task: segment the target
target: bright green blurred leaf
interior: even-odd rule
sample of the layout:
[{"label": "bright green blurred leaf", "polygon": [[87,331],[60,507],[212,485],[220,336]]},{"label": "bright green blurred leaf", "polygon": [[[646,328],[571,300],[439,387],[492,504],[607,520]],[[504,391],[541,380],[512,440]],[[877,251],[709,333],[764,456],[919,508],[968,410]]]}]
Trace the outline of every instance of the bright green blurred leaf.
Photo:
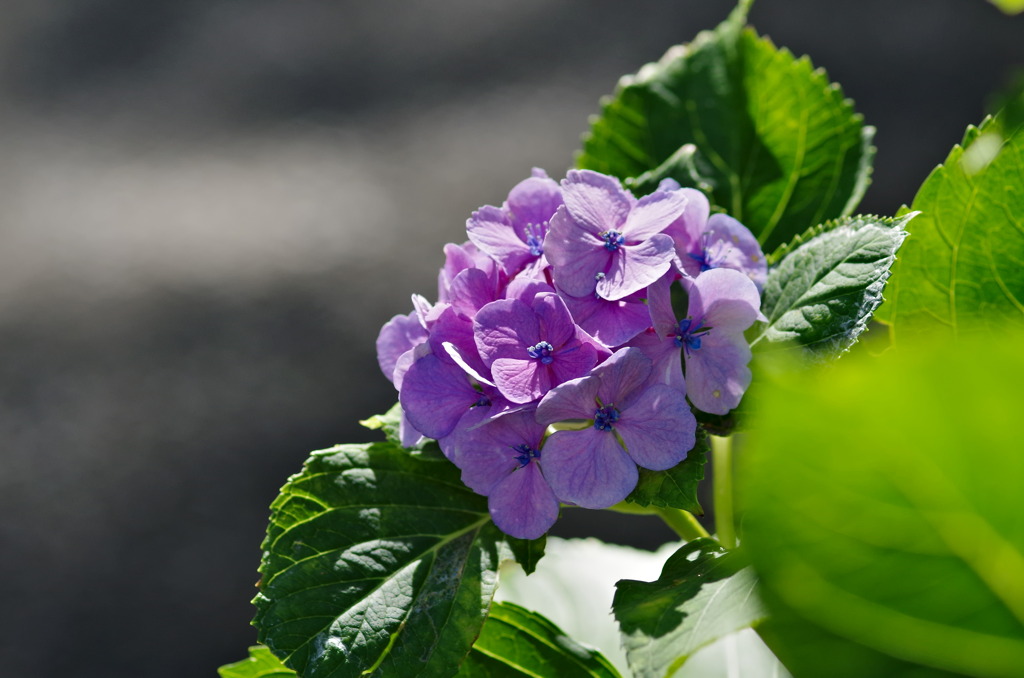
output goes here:
[{"label": "bright green blurred leaf", "polygon": [[296,673],[284,666],[270,650],[263,646],[254,646],[249,648],[250,657],[238,662],[220,667],[218,671],[220,678],[296,678]]},{"label": "bright green blurred leaf", "polygon": [[517,677],[546,678],[619,678],[620,674],[614,668],[602,655],[571,640],[558,627],[541,615],[512,603],[495,603],[478,639],[458,674],[467,678],[513,678]]},{"label": "bright green blurred leaf", "polygon": [[263,576],[256,599],[259,640],[305,678],[358,676],[366,672],[376,676],[453,676],[479,632],[495,588],[498,562],[509,554],[502,536],[489,521],[485,498],[470,491],[460,482],[458,469],[448,461],[413,455],[389,442],[363,445],[345,445],[313,453],[301,473],[291,478],[274,503],[260,570]]},{"label": "bright green blurred leaf", "polygon": [[1010,323],[1024,327],[1024,146],[1024,127],[1006,131],[997,119],[988,119],[979,128],[969,127],[961,145],[954,147],[944,164],[934,170],[921,187],[910,209],[922,211],[909,229],[911,233],[896,262],[884,305],[878,310],[878,318],[891,324],[894,343],[921,336],[939,336],[950,339],[966,334],[988,334]]},{"label": "bright green blurred leaf", "polygon": [[989,0],[1007,14],[1016,14],[1024,12],[1024,0]]},{"label": "bright green blurred leaf", "polygon": [[661,678],[672,676],[696,651],[734,632],[753,626],[766,616],[754,591],[757,579],[738,552],[726,551],[712,539],[698,539],[687,543],[668,559],[658,580],[651,582],[624,580],[618,582],[613,605],[614,614],[620,625],[630,667],[638,678]]},{"label": "bright green blurred leaf", "polygon": [[625,178],[645,176],[631,186],[639,190],[651,190],[659,179],[670,175],[684,185],[707,188],[713,202],[749,227],[768,251],[821,222],[851,214],[869,182],[873,128],[865,126],[839,88],[805,58],[799,59],[748,29],[744,30],[745,14],[741,9],[715,30],[703,32],[689,45],[671,48],[658,63],[646,65],[635,76],[623,77],[614,95],[606,100],[585,141],[577,166]]},{"label": "bright green blurred leaf", "polygon": [[1024,335],[1004,329],[981,339],[900,346],[873,360],[862,354],[818,370],[765,372],[776,375],[775,383],[763,384],[749,444],[741,453],[737,489],[743,511],[742,540],[757,571],[771,616],[761,633],[795,675],[840,677],[935,676],[953,673],[992,678],[1020,676],[1024,662],[1024,515],[1021,490],[1024,462],[1018,425],[1024,376]]},{"label": "bright green blurred leaf", "polygon": [[882,293],[897,251],[906,237],[905,227],[911,215],[896,219],[862,216],[847,218],[797,238],[794,242],[779,249],[771,258],[778,263],[771,268],[762,297],[762,311],[769,321],[754,328],[752,342],[754,349],[766,350],[775,342],[792,342],[802,347],[806,353],[821,358],[835,357],[850,347],[864,330],[874,311],[882,301]]},{"label": "bright green blurred leaf", "polygon": [[653,471],[641,468],[638,484],[627,498],[627,502],[643,507],[653,506],[657,507],[681,509],[699,515],[704,515],[698,497],[698,487],[704,476],[704,466],[707,460],[707,452],[709,448],[708,437],[701,429],[698,433],[695,447],[688,454],[684,461],[667,470],[661,471]]}]

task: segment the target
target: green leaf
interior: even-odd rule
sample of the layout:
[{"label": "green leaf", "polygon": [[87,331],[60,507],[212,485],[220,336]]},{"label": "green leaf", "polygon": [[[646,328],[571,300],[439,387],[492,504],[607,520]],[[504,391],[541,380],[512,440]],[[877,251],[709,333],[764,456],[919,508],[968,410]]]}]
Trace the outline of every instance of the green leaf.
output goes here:
[{"label": "green leaf", "polygon": [[698,487],[704,476],[704,468],[709,447],[708,437],[703,429],[699,429],[694,449],[690,451],[684,461],[669,469],[662,471],[652,471],[647,469],[639,468],[639,480],[637,485],[625,501],[644,507],[652,506],[685,510],[697,515],[703,515],[704,511],[699,502],[698,495]]},{"label": "green leaf", "polygon": [[754,592],[757,579],[738,552],[725,550],[713,539],[697,539],[687,543],[668,559],[658,580],[650,583],[623,579],[616,585],[613,612],[620,625],[630,667],[638,678],[663,678],[673,674],[698,650],[736,631],[754,626],[766,616]]},{"label": "green leaf", "polygon": [[897,252],[906,237],[905,227],[913,214],[894,219],[862,216],[847,218],[834,224],[800,244],[787,246],[780,262],[770,270],[762,298],[762,311],[769,321],[753,329],[752,348],[764,350],[779,342],[793,342],[801,346],[806,354],[818,358],[835,357],[849,348],[864,330],[873,313],[882,301],[882,294]]},{"label": "green leaf", "polygon": [[1006,330],[988,337],[897,346],[874,360],[862,353],[821,369],[780,372],[774,382],[764,383],[747,447],[739,458],[737,489],[742,511],[742,541],[759,576],[771,619],[762,629],[765,638],[794,674],[876,678],[960,674],[988,678],[1020,676],[1024,660],[1024,522],[1021,518],[1021,482],[1024,472],[1020,441],[1020,386],[1024,381],[1024,334]]},{"label": "green leaf", "polygon": [[544,617],[512,603],[495,603],[478,639],[458,675],[470,678],[540,677],[563,678],[619,678],[619,674],[601,654],[572,641],[556,626]]},{"label": "green leaf", "polygon": [[397,445],[401,445],[399,430],[402,414],[401,404],[395,403],[386,413],[372,416],[364,420],[360,420],[359,424],[368,429],[373,430],[379,430],[385,434],[387,440]]},{"label": "green leaf", "polygon": [[851,214],[869,183],[873,133],[825,73],[749,29],[744,30],[745,12],[738,11],[715,30],[700,33],[690,45],[671,48],[659,62],[645,66],[635,75],[622,78],[614,95],[603,102],[602,109],[585,139],[578,166],[618,176],[636,190],[651,190],[664,176],[708,191],[712,202],[747,225],[768,251],[818,223]]},{"label": "green leaf", "polygon": [[296,673],[284,666],[270,650],[263,646],[254,646],[249,648],[249,658],[242,660],[238,662],[220,667],[218,671],[220,678],[296,678]]},{"label": "green leaf", "polygon": [[505,540],[509,547],[516,561],[520,564],[527,575],[532,574],[535,570],[538,562],[544,556],[547,540],[547,535],[544,535],[537,539],[529,540],[514,538],[506,536]]},{"label": "green leaf", "polygon": [[1018,14],[1024,11],[1024,0],[989,0],[1005,13],[1010,14]]},{"label": "green leaf", "polygon": [[986,120],[979,128],[969,128],[961,145],[953,148],[945,163],[930,174],[913,201],[912,209],[921,212],[893,270],[893,278],[878,317],[892,324],[893,343],[925,334],[952,339],[964,334],[987,334],[1008,323],[1024,327],[1024,127],[1006,131],[998,118]]},{"label": "green leaf", "polygon": [[412,454],[387,442],[362,445],[344,445],[313,453],[301,473],[291,478],[274,503],[260,570],[263,576],[256,599],[259,640],[304,678],[356,676],[451,676],[468,652],[483,623],[496,583],[496,568],[509,553],[501,535],[488,519],[486,500],[461,484],[458,469],[449,462]]}]

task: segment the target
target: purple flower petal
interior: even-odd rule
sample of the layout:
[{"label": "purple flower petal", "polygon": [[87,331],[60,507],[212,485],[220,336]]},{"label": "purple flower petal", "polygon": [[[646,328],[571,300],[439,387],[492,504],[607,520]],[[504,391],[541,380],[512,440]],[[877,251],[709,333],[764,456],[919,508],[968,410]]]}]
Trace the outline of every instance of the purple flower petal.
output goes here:
[{"label": "purple flower petal", "polygon": [[658,191],[640,199],[633,208],[628,217],[622,231],[626,237],[626,242],[639,242],[662,232],[685,214],[688,201],[688,195],[680,191]]},{"label": "purple flower petal", "polygon": [[542,172],[520,182],[510,191],[506,204],[508,209],[511,213],[518,229],[523,236],[529,235],[523,229],[529,224],[539,225],[547,223],[555,212],[563,203],[562,193],[559,184]]},{"label": "purple flower petal", "polygon": [[662,337],[652,330],[640,334],[630,340],[629,345],[642,351],[652,361],[652,370],[647,384],[651,385],[659,383],[667,385],[685,394],[686,386],[682,369],[682,352],[674,340],[674,336]]},{"label": "purple flower petal", "polygon": [[494,487],[489,496],[488,507],[492,518],[497,527],[510,536],[522,539],[535,539],[547,532],[557,519],[559,510],[559,502],[542,473],[537,463],[529,463],[509,474]]},{"label": "purple flower petal", "polygon": [[594,415],[598,390],[600,386],[600,380],[584,377],[569,381],[558,386],[547,393],[537,407],[536,416],[538,422],[545,426],[557,422],[578,419],[591,419]]},{"label": "purple flower petal", "polygon": [[703,318],[705,325],[713,327],[722,332],[736,333],[746,331],[760,315],[760,296],[755,285],[746,275],[732,269],[721,268],[706,271],[687,285],[690,298],[688,313],[692,318]]},{"label": "purple flower petal", "polygon": [[489,366],[498,358],[525,358],[523,346],[532,346],[541,340],[539,321],[531,307],[525,303],[514,299],[493,301],[479,311],[474,319],[474,334],[477,348],[485,364]]},{"label": "purple flower petal", "polygon": [[645,390],[639,398],[622,412],[621,419],[615,427],[626,446],[628,454],[639,466],[653,470],[664,470],[674,466],[684,459],[695,444],[696,420],[685,400],[684,394],[670,386],[656,385]]},{"label": "purple flower petal", "polygon": [[593,293],[598,278],[605,275],[609,264],[610,255],[599,236],[578,225],[562,207],[553,217],[547,241],[546,257],[552,265],[556,286],[574,296],[584,296]]},{"label": "purple flower petal", "polygon": [[497,260],[507,272],[513,273],[519,270],[529,261],[539,256],[532,253],[524,240],[514,227],[509,214],[503,209],[489,205],[482,207],[473,213],[466,226],[469,238],[480,250]]},{"label": "purple flower petal", "polygon": [[670,269],[674,256],[674,244],[671,238],[662,234],[658,234],[637,244],[625,244],[617,250],[604,276],[596,280],[595,290],[601,297],[611,300],[617,300],[643,289],[656,281]]},{"label": "purple flower petal", "polygon": [[742,334],[717,333],[713,331],[702,339],[702,348],[690,352],[686,359],[686,375],[687,393],[692,403],[700,410],[714,414],[724,415],[737,406],[752,380],[751,370],[747,366],[751,358],[751,350]]},{"label": "purple flower petal", "polygon": [[570,170],[562,184],[563,199],[567,210],[578,227],[594,236],[609,230],[621,231],[635,202],[632,196],[624,189],[616,178],[588,170]]},{"label": "purple flower petal", "polygon": [[431,353],[415,361],[405,375],[399,397],[400,402],[411,424],[424,435],[435,439],[448,435],[465,412],[478,403],[485,400],[485,396],[473,388],[466,373],[456,364],[444,361]]},{"label": "purple flower petal", "polygon": [[677,319],[671,301],[671,288],[678,276],[673,272],[669,272],[647,287],[648,306],[652,321],[652,325],[659,335],[664,338],[675,334],[678,329]]},{"label": "purple flower petal", "polygon": [[442,448],[447,456],[462,470],[462,481],[478,494],[488,495],[494,487],[509,474],[522,465],[517,458],[520,453],[515,450],[516,446],[525,445],[533,449],[538,449],[545,429],[535,421],[533,409],[529,409],[495,419],[491,417],[494,408],[476,407],[464,414],[452,434],[445,439]]},{"label": "purple flower petal", "polygon": [[628,347],[619,350],[603,363],[591,371],[592,377],[599,379],[601,384],[597,395],[605,405],[614,403],[621,410],[629,407],[632,400],[644,387],[652,370],[652,362],[639,349]]},{"label": "purple flower petal", "polygon": [[622,448],[611,431],[600,431],[592,428],[579,431],[558,431],[548,438],[542,450],[541,463],[549,485],[559,499],[592,509],[606,508],[623,500],[635,488],[638,478],[638,473],[635,463]]},{"label": "purple flower petal", "polygon": [[376,343],[378,362],[382,371],[387,378],[394,383],[394,374],[396,365],[400,356],[414,347],[426,341],[428,334],[419,321],[417,312],[413,311],[407,315],[396,315],[381,328]]},{"label": "purple flower petal", "polygon": [[538,398],[552,388],[552,381],[550,373],[537,361],[530,359],[499,358],[492,363],[491,370],[495,384],[501,393],[513,403],[528,403]]},{"label": "purple flower petal", "polygon": [[610,301],[591,294],[580,297],[574,297],[561,290],[560,295],[578,325],[607,347],[612,348],[623,344],[642,332],[651,325],[651,317],[645,299],[646,292],[638,292],[616,301]]},{"label": "purple flower petal", "polygon": [[478,313],[474,322],[475,342],[484,362],[490,369],[495,384],[504,396],[513,402],[524,403],[538,399],[557,384],[584,375],[597,361],[597,349],[579,338],[579,332],[562,300],[554,293],[542,293],[537,295],[530,306],[518,300],[501,300],[489,304]]},{"label": "purple flower petal", "polygon": [[471,318],[485,305],[500,298],[503,285],[496,269],[489,272],[476,268],[471,268],[460,272],[452,281],[449,289],[450,301],[453,308],[461,315]]}]

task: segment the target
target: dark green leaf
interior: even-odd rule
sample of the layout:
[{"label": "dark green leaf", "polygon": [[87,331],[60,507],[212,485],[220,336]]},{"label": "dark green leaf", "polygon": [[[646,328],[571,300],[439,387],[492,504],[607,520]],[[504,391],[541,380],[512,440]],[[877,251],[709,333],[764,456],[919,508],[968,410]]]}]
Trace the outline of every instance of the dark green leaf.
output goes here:
[{"label": "dark green leaf", "polygon": [[807,354],[817,358],[835,357],[850,347],[864,330],[874,311],[882,301],[882,292],[897,252],[906,236],[905,226],[913,214],[894,219],[861,216],[844,219],[797,246],[787,246],[787,254],[770,271],[762,297],[762,311],[769,320],[753,329],[752,348],[764,350],[779,342],[793,342],[801,346]]},{"label": "dark green leaf", "polygon": [[254,646],[249,648],[250,657],[238,662],[220,667],[218,671],[220,678],[296,678],[296,673],[284,666],[270,650],[263,646]]},{"label": "dark green leaf", "polygon": [[652,506],[685,510],[697,515],[704,515],[698,497],[698,487],[704,476],[704,468],[709,447],[708,436],[702,429],[698,429],[697,440],[694,449],[689,452],[686,459],[676,466],[664,471],[653,471],[641,468],[638,483],[626,501],[644,507]]},{"label": "dark green leaf", "polygon": [[739,457],[737,495],[741,502],[742,542],[759,574],[772,620],[764,626],[765,638],[795,675],[878,678],[959,674],[980,677],[1019,677],[1024,663],[1024,522],[1021,518],[1021,482],[1024,472],[1020,441],[1020,386],[1024,381],[1024,334],[1007,330],[990,337],[897,346],[874,360],[862,353],[821,369],[781,372],[775,382],[764,383],[751,429],[757,431]]},{"label": "dark green leaf", "polygon": [[603,103],[601,115],[592,124],[577,165],[634,181],[627,183],[637,190],[651,190],[659,179],[669,176],[683,184],[708,190],[713,203],[744,223],[769,250],[818,223],[851,214],[869,182],[873,128],[865,127],[839,88],[805,58],[799,59],[743,26],[745,15],[740,10],[715,30],[701,33],[690,45],[671,48],[658,63],[647,65],[634,76],[623,78],[615,94]]},{"label": "dark green leaf", "polygon": [[458,674],[467,678],[543,677],[558,678],[619,678],[619,672],[598,652],[580,645],[568,638],[558,627],[542,616],[511,603],[495,603],[478,639]]},{"label": "dark green leaf", "polygon": [[474,494],[460,482],[458,469],[448,462],[411,454],[389,442],[364,445],[346,445],[313,453],[302,472],[291,478],[274,503],[260,570],[263,577],[256,600],[259,637],[285,664],[306,678],[370,675],[391,676],[448,676],[454,674],[479,632],[496,585],[496,567],[508,554],[501,535],[488,519],[485,497]]},{"label": "dark green leaf", "polygon": [[544,556],[547,539],[547,535],[544,535],[538,539],[528,540],[515,538],[506,536],[505,540],[509,547],[516,561],[520,564],[527,575],[532,574],[535,570],[538,562]]},{"label": "dark green leaf", "polygon": [[650,583],[623,579],[616,586],[613,611],[620,625],[629,663],[637,678],[659,678],[671,676],[698,650],[725,636],[760,622],[766,616],[754,592],[757,579],[738,552],[726,551],[712,539],[697,539],[687,543],[668,559],[658,580]]},{"label": "dark green leaf", "polygon": [[922,211],[911,227],[912,234],[894,267],[885,305],[879,310],[878,317],[892,325],[893,343],[921,335],[942,336],[949,340],[964,334],[989,334],[1010,322],[1024,327],[1024,127],[1006,131],[998,119],[989,119],[979,128],[969,128],[961,145],[953,148],[945,163],[933,171],[916,195],[911,209]]}]

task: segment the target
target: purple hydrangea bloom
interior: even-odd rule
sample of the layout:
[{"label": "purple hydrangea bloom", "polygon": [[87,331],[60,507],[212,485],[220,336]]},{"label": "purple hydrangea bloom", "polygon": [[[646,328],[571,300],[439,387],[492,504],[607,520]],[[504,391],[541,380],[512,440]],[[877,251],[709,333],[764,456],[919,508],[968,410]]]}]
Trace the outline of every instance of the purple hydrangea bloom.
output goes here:
[{"label": "purple hydrangea bloom", "polygon": [[535,296],[531,305],[517,299],[497,300],[481,309],[474,319],[474,333],[479,354],[493,377],[493,381],[505,398],[514,403],[526,403],[540,398],[554,386],[586,374],[598,361],[598,350],[574,323],[562,300],[554,293],[540,293]]},{"label": "purple hydrangea bloom", "polygon": [[559,502],[544,476],[541,444],[546,428],[535,421],[535,408],[531,408],[488,421],[485,414],[474,411],[466,415],[457,432],[444,441],[445,452],[462,471],[462,481],[474,491],[488,497],[489,511],[495,524],[505,533],[517,538],[534,539],[543,535],[556,520],[559,510]]},{"label": "purple hydrangea bloom", "polygon": [[572,170],[562,183],[564,205],[552,219],[546,249],[548,260],[553,266],[556,285],[571,296],[582,297],[596,293],[607,300],[619,300],[648,286],[668,270],[674,259],[675,247],[672,238],[661,232],[683,214],[687,203],[686,196],[678,191],[658,191],[637,200],[613,177],[586,170]]},{"label": "purple hydrangea bloom", "polygon": [[689,299],[686,317],[676,319],[669,298],[669,281],[651,287],[650,308],[657,336],[648,334],[633,341],[657,364],[657,372],[668,378],[677,371],[681,352],[685,366],[685,383],[689,399],[698,409],[715,414],[726,414],[738,405],[751,380],[748,364],[751,358],[751,351],[743,332],[758,319],[764,319],[759,310],[760,298],[756,287],[749,277],[731,268],[710,269],[694,279],[684,278],[680,281],[687,289]]},{"label": "purple hydrangea bloom", "polygon": [[532,175],[514,187],[502,207],[484,206],[477,210],[467,222],[467,233],[471,241],[482,251],[498,262],[507,273],[513,274],[525,268],[542,269],[547,263],[544,257],[545,238],[548,232],[550,219],[563,202],[559,185],[542,170],[534,168]]},{"label": "purple hydrangea bloom", "polygon": [[588,508],[605,508],[621,501],[632,491],[638,480],[637,465],[654,470],[668,469],[682,461],[695,443],[696,421],[681,391],[661,384],[651,384],[652,362],[636,347],[619,350],[585,377],[565,383],[548,393],[537,407],[537,421],[543,425],[572,420],[588,420],[591,424],[579,430],[558,430],[544,444],[544,472],[551,487],[560,499]]}]

